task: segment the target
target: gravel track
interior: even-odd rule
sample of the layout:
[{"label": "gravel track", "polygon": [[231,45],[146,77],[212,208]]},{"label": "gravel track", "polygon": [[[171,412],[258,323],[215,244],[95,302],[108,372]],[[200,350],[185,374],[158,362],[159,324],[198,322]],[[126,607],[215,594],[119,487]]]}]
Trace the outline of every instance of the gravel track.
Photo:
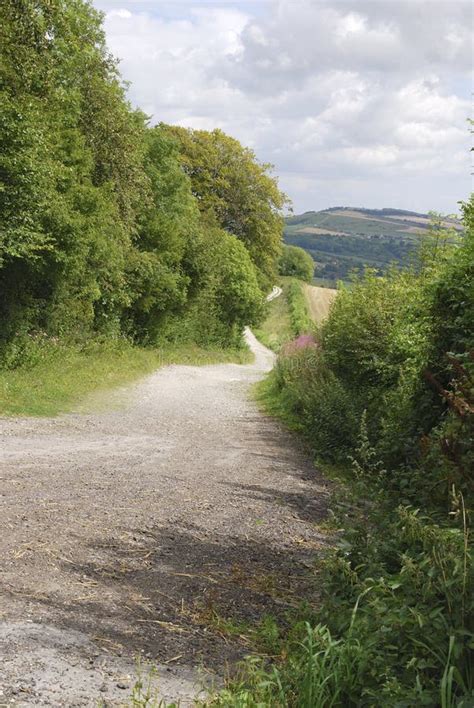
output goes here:
[{"label": "gravel track", "polygon": [[311,596],[315,584],[311,577],[315,553],[327,543],[316,522],[324,517],[328,491],[299,442],[276,422],[259,413],[248,389],[271,368],[274,356],[247,331],[246,336],[256,356],[253,365],[171,366],[160,370],[133,386],[103,398],[101,412],[68,415],[47,419],[0,419],[0,705],[33,706],[118,706],[126,703],[136,670],[136,657],[141,655],[145,673],[154,664],[161,696],[191,706],[201,684],[217,680],[249,650],[244,636],[233,636],[222,618],[236,624],[257,621],[267,613],[282,615],[304,595]]}]

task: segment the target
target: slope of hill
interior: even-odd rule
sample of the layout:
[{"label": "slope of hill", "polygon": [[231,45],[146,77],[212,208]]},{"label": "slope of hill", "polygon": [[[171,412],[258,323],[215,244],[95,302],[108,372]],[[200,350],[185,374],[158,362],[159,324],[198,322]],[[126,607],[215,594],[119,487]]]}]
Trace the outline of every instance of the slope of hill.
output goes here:
[{"label": "slope of hill", "polygon": [[[379,210],[345,207],[335,207],[320,212],[310,211],[303,214],[287,217],[285,221],[285,239],[286,243],[302,247],[310,253],[316,263],[315,276],[331,280],[346,279],[352,270],[368,266],[383,272],[391,263],[408,264],[421,237],[427,234],[431,221],[430,215],[394,209],[383,209]],[[462,229],[459,223],[455,218],[445,218],[441,225],[446,228]]]}]

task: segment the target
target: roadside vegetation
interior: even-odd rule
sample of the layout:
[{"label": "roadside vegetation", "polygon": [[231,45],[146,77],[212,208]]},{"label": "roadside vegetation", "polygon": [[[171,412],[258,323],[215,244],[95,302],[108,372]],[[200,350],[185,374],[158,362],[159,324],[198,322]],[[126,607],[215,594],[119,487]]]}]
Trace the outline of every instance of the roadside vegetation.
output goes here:
[{"label": "roadside vegetation", "polygon": [[[0,412],[44,409],[43,405],[21,404],[21,381],[35,359],[41,360],[41,385],[47,398],[63,400],[58,380],[69,386],[66,370],[73,359],[84,363],[89,355],[92,370],[83,389],[104,381],[99,372],[115,371],[114,351],[121,351],[117,382],[145,369],[155,355],[132,350],[123,345],[156,348],[194,345],[215,351],[242,347],[242,327],[260,321],[265,294],[274,283],[281,246],[283,220],[281,210],[286,201],[267,165],[259,163],[253,152],[220,131],[195,131],[163,125],[150,127],[146,116],[129,105],[117,66],[105,44],[101,15],[86,0],[28,0],[20,5],[14,0],[7,0],[0,4],[0,252],[0,368],[3,390]],[[55,355],[63,347],[64,357]]]},{"label": "roadside vegetation", "polygon": [[314,324],[310,316],[308,303],[303,291],[303,284],[300,280],[292,279],[289,283],[287,292],[287,296],[291,328],[293,336],[296,337],[302,334],[310,333],[314,328]]},{"label": "roadside vegetation", "polygon": [[266,346],[274,351],[279,352],[282,346],[302,334],[310,334],[314,328],[314,323],[310,316],[309,305],[303,291],[304,283],[294,277],[282,277],[278,280],[283,292],[280,296],[265,304],[264,315],[260,324],[254,330],[255,336]]},{"label": "roadside vegetation", "polygon": [[336,482],[331,514],[336,546],[323,560],[315,580],[322,593],[321,607],[304,608],[292,621],[290,630],[277,626],[271,661],[258,654],[249,659],[240,676],[215,698],[214,705],[247,707],[268,706],[315,708],[358,706],[434,706],[467,708],[474,703],[474,612],[472,534],[474,439],[474,201],[464,205],[465,238],[454,245],[451,232],[435,231],[421,253],[423,268],[415,272],[391,272],[381,279],[370,272],[338,295],[314,345],[284,351],[269,378],[261,385],[260,396],[265,406],[303,436],[311,444],[317,462]]}]

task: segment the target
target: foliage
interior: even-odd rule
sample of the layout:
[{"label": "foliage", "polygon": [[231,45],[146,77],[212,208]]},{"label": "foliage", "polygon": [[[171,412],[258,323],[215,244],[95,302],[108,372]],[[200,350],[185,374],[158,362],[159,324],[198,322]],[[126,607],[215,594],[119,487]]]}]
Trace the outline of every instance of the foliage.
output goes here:
[{"label": "foliage", "polygon": [[340,481],[332,515],[341,533],[336,549],[329,554],[317,582],[322,589],[322,605],[316,619],[302,629],[296,642],[293,629],[288,636],[282,658],[272,667],[259,660],[249,665],[239,683],[229,688],[220,705],[333,706],[471,706],[474,700],[473,652],[474,648],[474,568],[471,539],[474,454],[474,202],[464,205],[466,233],[461,244],[437,231],[422,253],[422,270],[401,273],[394,271],[379,279],[370,271],[350,289],[341,290],[320,332],[318,346],[285,351],[260,393],[269,411],[279,415],[311,441],[316,457],[325,465],[336,463]]},{"label": "foliage", "polygon": [[296,279],[292,279],[289,284],[287,291],[287,296],[290,320],[292,330],[295,338],[301,334],[311,332],[313,328],[313,324],[309,313],[307,301],[302,289],[302,282]]},{"label": "foliage", "polygon": [[214,699],[213,705],[255,708],[261,705],[301,708],[318,708],[356,706],[454,706],[469,708],[474,697],[474,678],[472,674],[472,627],[468,624],[473,612],[473,564],[467,552],[465,529],[459,528],[442,528],[407,508],[391,509],[385,503],[367,519],[365,514],[345,525],[345,533],[337,551],[328,560],[320,582],[324,591],[322,608],[318,612],[319,623],[298,622],[282,641],[281,660],[271,667],[257,658],[249,659],[240,678]]},{"label": "foliage", "polygon": [[256,272],[246,248],[237,238],[220,229],[208,227],[201,235],[194,247],[193,265],[196,269],[198,288],[196,293],[190,302],[188,311],[174,335],[174,339],[190,338],[201,344],[212,342],[222,346],[237,346],[240,341],[243,327],[259,321],[262,315],[264,298],[258,285]]},{"label": "foliage", "polygon": [[1,5],[0,20],[3,35],[0,86],[2,97],[2,138],[0,218],[2,222],[0,289],[1,297],[2,339],[9,340],[20,329],[41,328],[58,335],[73,330],[116,331],[119,311],[127,299],[122,272],[134,225],[134,208],[147,198],[146,178],[141,168],[144,125],[142,117],[132,112],[125,100],[115,66],[106,49],[99,15],[86,3],[76,0],[46,2],[30,0],[20,3],[7,0]]},{"label": "foliage", "polygon": [[198,209],[191,194],[189,181],[179,166],[177,149],[173,141],[159,128],[151,128],[146,133],[145,169],[150,182],[152,198],[140,214],[133,249],[130,253],[125,268],[125,275],[129,297],[129,304],[123,316],[124,326],[139,342],[155,342],[166,327],[166,323],[170,316],[182,312],[186,305],[192,280],[190,273],[186,272],[185,259],[191,244],[199,238],[200,229]]},{"label": "foliage", "polygon": [[262,388],[264,400],[271,406],[271,410],[277,414],[293,427],[297,427],[307,436],[319,456],[324,451],[325,461],[337,462],[345,461],[356,439],[357,415],[350,396],[334,373],[324,363],[324,354],[319,347],[305,347],[291,352],[291,356],[280,356],[274,370]]},{"label": "foliage", "polygon": [[[282,225],[280,210],[284,200],[266,166],[258,164],[253,153],[220,132],[188,134],[199,160],[209,167],[202,196],[196,184],[197,174],[182,164],[184,131],[167,127],[148,128],[146,115],[129,107],[117,67],[106,46],[101,15],[85,0],[6,0],[0,4],[0,302],[0,366],[21,365],[25,342],[38,332],[80,345],[89,338],[121,339],[124,335],[139,344],[155,344],[184,337],[205,344],[237,343],[242,325],[255,322],[261,310],[261,284],[273,275],[280,248]],[[214,171],[221,160],[226,169]]]},{"label": "foliage", "polygon": [[295,277],[306,282],[311,282],[314,274],[314,262],[310,255],[303,249],[296,246],[284,245],[279,262],[279,269],[280,275]]},{"label": "foliage", "polygon": [[184,169],[191,181],[193,193],[206,223],[217,225],[237,237],[246,246],[259,273],[259,283],[265,291],[273,284],[276,273],[276,263],[280,254],[283,223],[281,211],[288,199],[279,189],[276,179],[270,176],[271,165],[259,163],[251,150],[241,146],[239,142],[217,129],[211,132],[166,126],[166,131],[177,140]]}]

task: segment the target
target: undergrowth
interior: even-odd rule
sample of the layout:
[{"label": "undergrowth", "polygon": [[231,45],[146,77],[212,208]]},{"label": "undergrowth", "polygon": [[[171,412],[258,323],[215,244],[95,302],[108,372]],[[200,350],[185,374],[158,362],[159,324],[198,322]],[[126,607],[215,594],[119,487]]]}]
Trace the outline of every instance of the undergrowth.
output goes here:
[{"label": "undergrowth", "polygon": [[335,548],[322,563],[318,582],[323,591],[323,604],[319,609],[297,615],[289,629],[275,626],[267,651],[277,658],[269,662],[261,646],[259,655],[250,656],[224,690],[211,698],[210,705],[237,708],[257,708],[270,705],[277,708],[384,707],[440,706],[444,708],[471,708],[474,704],[474,678],[472,668],[473,567],[469,551],[469,532],[462,497],[453,495],[451,508],[455,521],[444,527],[413,508],[395,504],[395,498],[380,485],[377,489],[365,477],[371,470],[363,465],[368,458],[373,465],[372,450],[366,459],[361,441],[360,456],[352,468],[358,482],[350,487],[341,484],[334,500],[333,527],[343,531]]},{"label": "undergrowth", "polygon": [[303,282],[293,278],[288,285],[287,296],[290,322],[292,333],[296,337],[302,334],[311,332],[314,328],[314,324],[311,319],[307,301],[303,291]]},{"label": "undergrowth", "polygon": [[321,563],[316,582],[322,590],[322,604],[310,618],[300,615],[289,630],[280,627],[273,660],[261,654],[248,659],[237,677],[212,699],[212,705],[251,708],[274,706],[278,708],[415,707],[472,708],[474,704],[474,569],[471,536],[474,454],[474,204],[465,205],[466,232],[461,246],[454,245],[437,230],[418,270],[406,273],[392,272],[382,279],[371,273],[339,294],[313,345],[284,351],[268,379],[259,386],[259,401],[308,440],[320,465],[340,472],[331,510],[337,544]]}]

